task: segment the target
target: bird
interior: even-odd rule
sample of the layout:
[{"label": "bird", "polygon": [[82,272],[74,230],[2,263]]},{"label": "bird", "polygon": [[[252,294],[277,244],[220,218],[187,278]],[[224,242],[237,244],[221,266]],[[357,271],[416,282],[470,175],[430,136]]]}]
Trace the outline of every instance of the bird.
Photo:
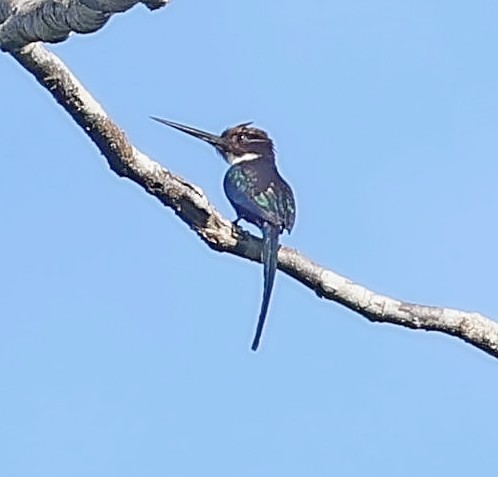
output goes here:
[{"label": "bird", "polygon": [[246,122],[226,129],[220,136],[179,123],[157,117],[151,115],[151,119],[211,144],[229,165],[223,181],[224,191],[237,216],[235,226],[242,219],[258,227],[262,233],[262,259],[264,273],[263,296],[259,315],[251,349],[256,352],[259,346],[267,315],[276,273],[279,237],[284,231],[291,232],[295,223],[296,207],[293,191],[277,170],[275,150],[273,142],[265,131],[252,126],[252,122]]}]

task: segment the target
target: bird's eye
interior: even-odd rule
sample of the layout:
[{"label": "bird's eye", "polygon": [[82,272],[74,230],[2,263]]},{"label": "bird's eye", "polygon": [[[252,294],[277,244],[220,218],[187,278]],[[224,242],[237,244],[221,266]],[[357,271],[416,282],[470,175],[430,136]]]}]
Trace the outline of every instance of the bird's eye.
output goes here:
[{"label": "bird's eye", "polygon": [[239,141],[243,142],[247,142],[248,138],[246,134],[242,133],[239,136]]}]

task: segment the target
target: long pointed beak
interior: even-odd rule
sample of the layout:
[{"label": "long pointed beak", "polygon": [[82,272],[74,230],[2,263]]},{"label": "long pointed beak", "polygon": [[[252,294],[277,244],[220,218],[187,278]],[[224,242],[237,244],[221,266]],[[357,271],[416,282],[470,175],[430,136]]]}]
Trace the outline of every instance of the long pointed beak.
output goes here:
[{"label": "long pointed beak", "polygon": [[171,121],[152,116],[150,118],[156,121],[178,130],[202,140],[214,146],[219,148],[223,148],[225,144],[224,140],[220,136],[209,133],[195,128]]}]

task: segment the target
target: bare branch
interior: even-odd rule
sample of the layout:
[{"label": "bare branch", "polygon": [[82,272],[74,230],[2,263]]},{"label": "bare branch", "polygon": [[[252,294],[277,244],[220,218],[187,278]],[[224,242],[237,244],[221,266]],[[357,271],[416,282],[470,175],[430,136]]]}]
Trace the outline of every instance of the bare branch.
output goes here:
[{"label": "bare branch", "polygon": [[142,3],[150,9],[157,9],[167,4],[170,0],[31,0],[0,0],[0,50],[9,51],[18,49],[32,42],[40,41],[51,42],[59,42],[65,40],[71,32],[82,33],[89,33],[100,29],[114,13],[126,11],[138,3]]},{"label": "bare branch", "polygon": [[[221,216],[210,203],[201,189],[167,170],[136,149],[128,140],[125,135],[59,59],[39,44],[31,44],[12,54],[17,61],[35,76],[39,83],[47,89],[90,137],[105,157],[111,169],[118,175],[134,181],[176,213],[212,249],[233,254],[254,261],[260,261],[260,240],[232,225],[230,221]],[[498,323],[477,313],[469,313],[453,309],[412,304],[377,294],[312,262],[295,250],[282,246],[279,251],[279,269],[314,291],[321,297],[337,302],[354,311],[371,321],[395,324],[410,328],[441,332],[460,338],[494,357],[498,357]]]}]

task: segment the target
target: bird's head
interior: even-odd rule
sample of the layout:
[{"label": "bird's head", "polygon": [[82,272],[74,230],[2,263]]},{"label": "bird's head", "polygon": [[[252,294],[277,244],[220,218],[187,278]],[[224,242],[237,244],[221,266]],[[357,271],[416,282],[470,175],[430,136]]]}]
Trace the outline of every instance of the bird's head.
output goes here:
[{"label": "bird's head", "polygon": [[225,130],[220,136],[216,135],[185,125],[155,117],[150,118],[202,140],[214,146],[227,162],[231,165],[246,161],[262,158],[270,160],[274,160],[274,152],[273,143],[264,130],[249,126],[252,123],[244,123]]}]

